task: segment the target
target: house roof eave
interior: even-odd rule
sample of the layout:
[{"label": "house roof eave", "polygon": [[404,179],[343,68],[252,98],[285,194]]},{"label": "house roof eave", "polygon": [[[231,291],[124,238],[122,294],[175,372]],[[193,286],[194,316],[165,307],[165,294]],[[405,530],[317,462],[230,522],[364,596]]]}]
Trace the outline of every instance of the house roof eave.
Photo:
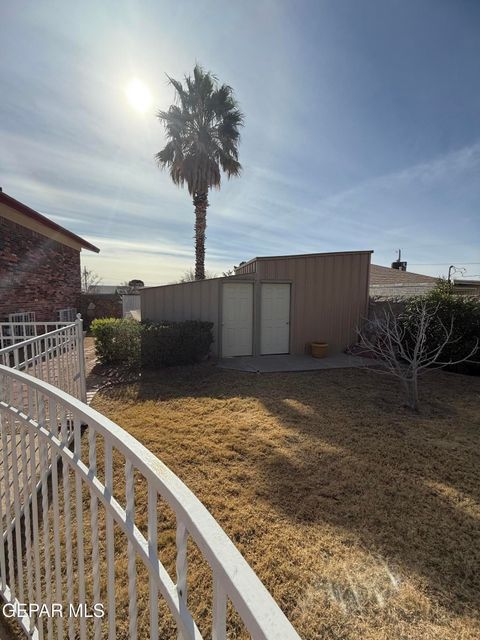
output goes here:
[{"label": "house roof eave", "polygon": [[79,236],[58,224],[31,208],[15,199],[4,192],[0,190],[0,202],[13,209],[25,215],[43,225],[68,237],[78,243],[81,247],[99,254],[100,249]]}]

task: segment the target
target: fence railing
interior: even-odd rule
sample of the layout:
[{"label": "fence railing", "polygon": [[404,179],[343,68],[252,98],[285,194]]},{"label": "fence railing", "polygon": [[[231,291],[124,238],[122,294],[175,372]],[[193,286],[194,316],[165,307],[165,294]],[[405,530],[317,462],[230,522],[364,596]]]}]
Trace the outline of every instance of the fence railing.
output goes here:
[{"label": "fence railing", "polygon": [[[82,323],[81,317],[77,316],[76,322],[70,323],[50,322],[40,323],[30,321],[24,322],[10,319],[10,323],[0,323],[0,333],[9,344],[0,349],[0,364],[12,368],[25,372],[41,380],[47,381],[77,398],[82,400],[86,399],[86,387]],[[5,468],[9,467],[12,479],[21,484],[24,472],[24,462],[20,448],[13,446],[3,430],[0,435],[0,471],[5,473]],[[25,517],[24,506],[15,502],[14,520],[5,523],[4,535],[8,535],[16,527],[16,522]],[[50,451],[45,461],[45,473],[49,474],[59,458],[55,451]],[[35,448],[32,458],[38,471],[40,460],[40,450]],[[6,497],[4,488],[0,483],[0,506],[5,503]],[[33,416],[34,404],[29,409],[29,415]],[[27,474],[31,469],[29,456]],[[70,442],[74,435],[69,431]],[[3,437],[7,437],[6,443],[3,445]],[[6,458],[2,457],[6,451]]]},{"label": "fence railing", "polygon": [[68,321],[37,322],[33,321],[19,321],[13,320],[6,322],[0,322],[0,349],[14,345],[27,339],[41,335],[68,325],[75,321],[75,319]]},{"label": "fence railing", "polygon": [[55,322],[51,323],[0,323],[0,364],[20,370],[52,384],[81,400],[86,401],[85,363],[84,358],[82,319],[79,315],[74,322],[66,323]]},{"label": "fence railing", "polygon": [[[215,520],[188,488],[154,455],[123,429],[86,405],[51,385],[19,371],[0,366],[0,415],[4,468],[0,480],[5,498],[0,505],[3,526],[14,518],[17,525],[0,540],[0,579],[2,596],[8,603],[55,603],[63,606],[64,616],[46,618],[30,611],[17,617],[26,632],[37,638],[117,638],[121,627],[121,637],[158,639],[167,615],[171,617],[173,633],[183,640],[211,637],[215,640],[225,639],[230,622],[229,601],[251,636],[256,639],[299,639],[295,631],[253,571]],[[188,588],[206,588],[189,576],[189,564],[195,554],[208,563],[211,576],[211,622],[197,621],[189,603]],[[105,617],[76,617],[65,613],[70,605],[88,607],[93,603],[104,603]],[[5,464],[17,448],[20,452],[23,475],[19,480],[14,464]],[[47,474],[47,460],[58,456],[60,462]],[[172,534],[160,528],[170,517],[171,513]],[[169,544],[173,555],[163,562],[165,548]],[[20,532],[20,511],[24,507],[24,530]],[[123,597],[115,597],[123,589]]]}]

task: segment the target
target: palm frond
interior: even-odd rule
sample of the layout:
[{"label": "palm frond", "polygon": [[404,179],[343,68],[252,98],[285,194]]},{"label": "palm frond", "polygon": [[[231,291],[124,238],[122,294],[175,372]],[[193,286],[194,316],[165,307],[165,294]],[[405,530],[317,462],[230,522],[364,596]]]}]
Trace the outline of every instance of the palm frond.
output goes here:
[{"label": "palm frond", "polygon": [[223,84],[219,86],[218,79],[211,73],[206,71],[196,63],[192,76],[186,76],[183,83],[168,76],[169,81],[175,90],[176,102],[166,111],[158,111],[157,116],[164,126],[168,144],[154,157],[162,168],[168,168],[173,182],[178,185],[186,183],[190,194],[206,193],[209,188],[220,188],[222,170],[229,177],[240,175],[241,166],[238,160],[239,129],[244,125],[244,117],[239,108],[232,89],[229,85]]}]

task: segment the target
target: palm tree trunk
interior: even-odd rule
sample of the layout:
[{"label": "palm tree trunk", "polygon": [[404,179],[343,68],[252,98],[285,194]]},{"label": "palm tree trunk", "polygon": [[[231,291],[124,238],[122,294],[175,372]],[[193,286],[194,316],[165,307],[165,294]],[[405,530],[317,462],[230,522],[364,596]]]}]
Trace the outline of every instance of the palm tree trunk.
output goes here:
[{"label": "palm tree trunk", "polygon": [[201,193],[195,193],[193,199],[193,203],[195,207],[195,280],[201,280],[205,279],[205,251],[206,213],[208,205],[208,191]]}]

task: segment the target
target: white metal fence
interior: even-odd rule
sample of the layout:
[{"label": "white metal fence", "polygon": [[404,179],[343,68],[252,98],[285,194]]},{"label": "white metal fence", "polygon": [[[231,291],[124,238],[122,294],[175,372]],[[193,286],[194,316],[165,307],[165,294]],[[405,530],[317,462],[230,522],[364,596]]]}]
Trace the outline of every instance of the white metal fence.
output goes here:
[{"label": "white metal fence", "polygon": [[[215,520],[193,494],[162,462],[124,430],[91,408],[49,384],[18,371],[0,366],[0,421],[4,462],[19,449],[23,474],[21,484],[14,464],[5,464],[1,481],[5,499],[1,504],[1,517],[5,533],[0,542],[0,579],[2,596],[8,602],[60,604],[66,612],[70,604],[89,606],[93,603],[104,603],[106,617],[40,617],[35,612],[19,617],[19,622],[32,638],[117,638],[120,625],[128,618],[128,631],[120,637],[159,639],[159,626],[167,612],[172,618],[178,639],[187,640],[208,637],[218,640],[226,639],[229,622],[227,603],[231,603],[254,639],[298,640],[298,635],[255,574]],[[187,546],[189,538],[211,569],[212,588],[210,629],[201,633],[188,605],[189,565]],[[159,537],[159,526],[168,508],[175,514],[175,576],[162,561],[163,538]],[[128,585],[128,598],[121,602],[115,597],[119,584]],[[62,462],[53,466],[49,478],[47,460],[58,457]],[[24,515],[22,532],[19,525],[22,508]],[[13,518],[14,528],[5,527]],[[85,424],[89,433],[81,437]],[[73,450],[69,445],[71,434],[73,438]]]},{"label": "white metal fence", "polygon": [[[3,347],[0,351],[0,364],[24,372],[41,380],[47,381],[83,401],[86,397],[86,387],[83,342],[82,320],[79,315],[74,323],[37,323],[25,317],[10,317],[9,323],[0,323],[0,334],[3,338]],[[56,466],[58,461],[58,454],[53,450],[49,450],[43,460],[39,441],[32,441],[28,451],[24,450],[20,439],[10,433],[0,422],[0,519],[3,524],[3,538],[8,540],[14,530],[16,536],[21,535],[21,528],[16,524],[26,520],[27,515],[25,508],[35,485],[32,481],[40,472],[41,464],[44,468],[43,476],[47,477]],[[31,395],[21,400],[28,403],[28,415],[39,417],[39,407],[36,399]],[[21,501],[14,497],[13,504],[7,488],[21,492],[22,497]],[[13,507],[13,519],[10,518],[10,512],[5,511],[11,503]],[[67,441],[71,441],[73,434],[70,427],[67,431]],[[4,397],[6,390],[0,391],[0,399]]]},{"label": "white metal fence", "polygon": [[72,323],[70,322],[48,322],[22,321],[12,319],[7,322],[0,322],[0,349],[16,344],[32,337],[36,337]]},{"label": "white metal fence", "polygon": [[55,322],[51,323],[19,322],[0,323],[0,364],[20,370],[52,384],[81,400],[85,401],[86,397],[85,366],[84,355],[82,321],[78,315],[74,322]]}]

